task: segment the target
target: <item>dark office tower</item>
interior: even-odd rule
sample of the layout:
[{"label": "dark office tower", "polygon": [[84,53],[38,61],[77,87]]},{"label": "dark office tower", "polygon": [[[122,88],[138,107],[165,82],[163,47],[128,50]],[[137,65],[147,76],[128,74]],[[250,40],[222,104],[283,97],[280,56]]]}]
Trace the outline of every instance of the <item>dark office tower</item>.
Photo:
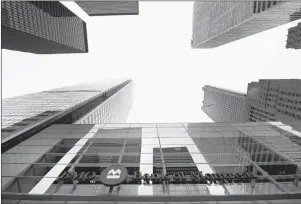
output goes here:
[{"label": "dark office tower", "polygon": [[286,47],[287,48],[301,49],[301,23],[300,23],[295,27],[293,27],[288,30],[287,44]]},{"label": "dark office tower", "polygon": [[77,1],[76,3],[90,16],[98,16],[117,15],[135,15],[139,14],[139,8],[138,1]]},{"label": "dark office tower", "polygon": [[1,31],[2,48],[12,50],[40,54],[78,53],[84,53],[88,52],[86,23],[58,1],[1,1]]},{"label": "dark office tower", "polygon": [[67,87],[60,88],[42,92],[30,94],[2,100],[2,152],[19,142],[24,140],[52,124],[87,124],[110,123],[126,122],[127,116],[131,107],[132,97],[132,84],[131,80],[117,82],[107,81],[83,84]]},{"label": "dark office tower", "polygon": [[203,106],[200,108],[215,122],[243,122],[245,110],[246,98],[246,94],[235,91],[225,89],[206,85],[203,88],[204,93]]},{"label": "dark office tower", "polygon": [[272,79],[270,80],[259,80],[259,82],[252,82],[248,84],[247,100],[246,111],[244,121],[280,121],[286,124],[290,124],[296,121],[301,121],[301,79],[282,79],[276,80]]},{"label": "dark office tower", "polygon": [[192,48],[214,48],[261,32],[290,22],[301,18],[301,16],[299,12],[301,7],[301,2],[268,1],[231,1],[201,2],[194,2],[193,27]]},{"label": "dark office tower", "polygon": [[[112,203],[138,203],[142,204],[159,203],[173,204],[178,203],[192,203],[196,204],[205,203],[224,204],[228,203],[269,204],[300,204],[301,188],[300,172],[301,168],[301,133],[295,127],[301,128],[301,123],[295,123],[293,127],[278,123],[251,123],[201,123],[139,124],[128,123],[120,124],[61,124],[53,125],[21,143],[2,154],[1,174],[2,180],[1,203],[33,204],[38,203],[66,204],[91,203],[105,204]],[[118,179],[118,174],[127,176],[127,180],[112,188],[101,182],[110,174],[104,169],[113,166],[116,177],[111,179]],[[147,183],[147,179],[136,175],[135,171],[140,171],[142,175],[158,173],[150,178],[152,182]],[[88,176],[66,178],[67,171],[72,175],[85,175],[88,171]],[[191,173],[198,174],[200,171],[203,176],[198,179],[191,179]],[[179,180],[179,172],[184,172],[185,177]],[[160,177],[166,173],[167,177]],[[209,184],[210,180],[215,182]]]}]

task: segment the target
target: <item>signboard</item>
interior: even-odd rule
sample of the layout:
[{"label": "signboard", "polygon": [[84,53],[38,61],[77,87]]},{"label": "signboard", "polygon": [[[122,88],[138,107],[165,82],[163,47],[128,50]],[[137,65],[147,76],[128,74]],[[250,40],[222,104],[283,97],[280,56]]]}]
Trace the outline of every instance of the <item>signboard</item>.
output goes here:
[{"label": "signboard", "polygon": [[102,172],[99,177],[100,182],[107,186],[115,186],[120,184],[123,183],[128,176],[128,172],[126,168],[123,166],[119,164],[114,164],[109,167],[108,167],[104,170]]},{"label": "signboard", "polygon": [[170,175],[165,174],[147,174],[143,175],[139,172],[135,172],[134,175],[128,175],[127,169],[123,166],[118,164],[114,164],[102,171],[101,175],[98,175],[94,172],[82,172],[79,174],[76,172],[71,173],[69,172],[63,172],[56,180],[56,182],[62,181],[67,184],[68,183],[72,184],[75,180],[78,183],[89,184],[87,183],[98,184],[103,184],[109,186],[116,186],[120,184],[141,184],[142,182],[148,184],[161,184],[165,183],[174,184],[205,184],[209,185],[213,184],[236,183],[250,183],[252,179],[257,179],[257,177],[252,175],[253,174],[247,171],[240,173],[208,173],[204,174],[201,172],[189,172],[189,175],[182,172]]}]

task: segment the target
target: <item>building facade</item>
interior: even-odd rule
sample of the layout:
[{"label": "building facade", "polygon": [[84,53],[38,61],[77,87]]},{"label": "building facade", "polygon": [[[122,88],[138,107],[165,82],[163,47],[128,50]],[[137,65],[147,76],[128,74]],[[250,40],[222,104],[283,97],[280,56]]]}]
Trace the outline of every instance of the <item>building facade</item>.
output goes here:
[{"label": "building facade", "polygon": [[252,35],[290,22],[301,18],[300,7],[301,9],[301,2],[266,1],[234,1],[198,2],[194,2],[193,25],[192,48],[214,48]]},{"label": "building facade", "polygon": [[272,79],[270,80],[259,80],[259,82],[252,82],[248,84],[246,112],[244,116],[244,121],[251,121],[255,122],[266,121],[281,121],[282,123],[289,124],[294,122],[301,121],[301,79],[282,79],[276,80]]},{"label": "building facade", "polygon": [[138,15],[139,13],[139,5],[138,1],[77,1],[76,3],[90,16],[99,16],[118,15]]},{"label": "building facade", "polygon": [[88,48],[86,23],[58,1],[1,1],[1,33],[2,49],[6,49],[24,52],[39,54],[77,53],[88,53]]},{"label": "building facade", "polygon": [[[2,154],[2,203],[16,203],[20,204],[31,203],[63,203],[67,204],[84,203],[142,203],[211,203],[215,204],[232,203],[268,204],[279,203],[300,203],[301,195],[300,172],[301,162],[301,123],[294,123],[292,127],[279,123],[193,123],[159,124],[59,124],[51,126]],[[113,164],[121,165],[127,169],[127,179],[114,187],[103,185],[100,175]],[[81,175],[90,172],[89,176],[83,177],[64,177],[66,172]],[[118,178],[123,173],[115,169],[114,178]],[[158,174],[166,175],[160,178]]]},{"label": "building facade", "polygon": [[246,94],[235,91],[225,89],[206,85],[202,88],[204,92],[203,105],[201,108],[214,122],[244,122],[244,116],[246,105]]},{"label": "building facade", "polygon": [[128,114],[130,110],[132,101],[132,84],[131,80],[117,81],[108,81],[103,81],[77,85],[55,89],[47,91],[10,98],[2,100],[2,150],[8,148],[12,145],[25,139],[52,124],[91,124],[117,122],[126,122]]},{"label": "building facade", "polygon": [[298,25],[289,29],[288,32],[287,43],[286,48],[288,48],[301,49],[301,23],[298,23]]}]

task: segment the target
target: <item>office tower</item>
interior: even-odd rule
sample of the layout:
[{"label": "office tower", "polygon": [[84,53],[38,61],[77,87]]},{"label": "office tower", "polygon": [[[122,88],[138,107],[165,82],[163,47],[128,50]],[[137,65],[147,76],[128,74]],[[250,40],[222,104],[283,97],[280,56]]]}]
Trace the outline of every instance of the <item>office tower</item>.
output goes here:
[{"label": "office tower", "polygon": [[88,49],[86,23],[58,1],[1,1],[1,34],[2,48],[12,50],[40,54],[78,53],[87,53]]},{"label": "office tower", "polygon": [[201,108],[214,122],[243,122],[244,120],[245,107],[246,103],[246,94],[235,91],[225,89],[206,85],[202,88],[204,92],[203,105]]},{"label": "office tower", "polygon": [[52,124],[87,124],[108,123],[125,122],[131,106],[132,98],[132,80],[118,81],[103,80],[103,81],[83,84],[60,88],[47,91],[39,92],[2,100],[2,151],[5,151],[9,148],[44,129]]},{"label": "office tower", "polygon": [[298,25],[289,29],[288,32],[287,43],[286,48],[288,48],[301,49],[301,23],[298,23]]},{"label": "office tower", "polygon": [[246,108],[246,112],[244,116],[244,121],[259,121],[280,121],[286,124],[290,124],[296,121],[301,121],[301,79],[267,79],[265,80],[259,80],[259,82],[252,82],[248,84],[247,101]]},{"label": "office tower", "polygon": [[[216,204],[243,201],[251,204],[260,203],[266,204],[281,203],[299,203],[301,194],[300,173],[301,145],[301,123],[294,123],[294,127],[278,123],[253,123],[186,123],[156,124],[56,124],[51,126],[2,154],[2,203],[37,203],[44,202],[73,204],[90,202],[101,203],[108,203],[108,199],[123,203],[144,203],[161,202],[165,203],[186,202],[205,203],[209,201]],[[102,177],[97,177],[113,164],[121,164],[131,177],[111,189],[102,183]],[[183,168],[193,164],[198,172],[202,172],[204,183],[190,179],[176,180]],[[136,175],[137,171],[142,175],[156,173],[160,167],[163,174],[167,173],[168,179],[163,180]],[[87,177],[73,177],[69,180],[63,177],[67,171],[75,173],[79,175],[89,173]],[[175,169],[168,173],[170,165]],[[120,170],[119,174],[115,173],[116,178],[123,173]],[[209,185],[210,179],[216,183]],[[224,178],[223,182],[217,178]],[[239,179],[242,174],[244,179]]]},{"label": "office tower", "polygon": [[214,2],[194,2],[193,27],[192,48],[214,48],[261,32],[290,22],[301,18],[300,12],[301,2],[266,1],[227,1],[229,2],[221,1]]},{"label": "office tower", "polygon": [[117,15],[135,15],[139,14],[139,8],[138,1],[77,1],[76,3],[90,16],[98,16]]}]

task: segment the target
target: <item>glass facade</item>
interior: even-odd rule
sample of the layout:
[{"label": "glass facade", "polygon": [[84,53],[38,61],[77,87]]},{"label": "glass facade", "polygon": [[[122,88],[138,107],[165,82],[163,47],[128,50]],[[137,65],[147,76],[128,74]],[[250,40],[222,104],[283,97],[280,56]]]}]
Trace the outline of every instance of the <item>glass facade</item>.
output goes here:
[{"label": "glass facade", "polygon": [[138,1],[77,1],[79,2],[75,2],[90,16],[97,16],[116,15],[135,15],[139,14],[139,5]]},{"label": "glass facade", "polygon": [[204,94],[202,110],[215,122],[244,122],[244,115],[246,107],[246,94],[235,91],[220,88],[207,85],[203,87]]},{"label": "glass facade", "polygon": [[73,53],[84,53],[88,52],[86,23],[77,16],[58,1],[1,1],[1,30],[2,48],[6,49],[39,54]]},{"label": "glass facade", "polygon": [[231,42],[281,25],[301,18],[300,12],[301,2],[262,1],[227,1],[218,1],[214,2],[196,2],[194,3],[192,48],[214,48]]},{"label": "glass facade", "polygon": [[[124,81],[105,81],[96,82],[65,87],[37,93],[30,94],[2,100],[2,127],[1,131],[2,135],[2,145],[7,142],[16,137],[25,138],[29,137],[34,134],[52,124],[65,124],[80,123],[89,124],[113,122],[126,122],[127,116],[130,110],[132,101],[132,84],[130,80]],[[25,137],[21,135],[27,133]]]},{"label": "glass facade", "polygon": [[[111,203],[149,203],[153,202],[164,203],[240,203],[300,203],[301,195],[301,154],[301,123],[294,123],[291,127],[278,122],[263,123],[196,123],[152,124],[99,124],[93,125],[87,124],[53,125],[2,154],[2,203],[39,203],[43,202],[56,203]],[[235,173],[248,172],[254,176],[252,180],[236,182],[227,182],[197,183],[187,181],[175,182],[171,180],[151,183],[145,179],[132,183],[124,182],[119,186],[111,189],[97,182],[75,180],[71,183],[56,179],[66,171],[81,173],[86,172],[95,172],[97,176],[107,167],[118,162],[127,168],[129,175],[133,175],[138,171],[144,174],[165,173],[169,175],[176,173],[190,174],[192,172],[201,172],[205,175],[210,174],[226,174],[230,176]]]}]

